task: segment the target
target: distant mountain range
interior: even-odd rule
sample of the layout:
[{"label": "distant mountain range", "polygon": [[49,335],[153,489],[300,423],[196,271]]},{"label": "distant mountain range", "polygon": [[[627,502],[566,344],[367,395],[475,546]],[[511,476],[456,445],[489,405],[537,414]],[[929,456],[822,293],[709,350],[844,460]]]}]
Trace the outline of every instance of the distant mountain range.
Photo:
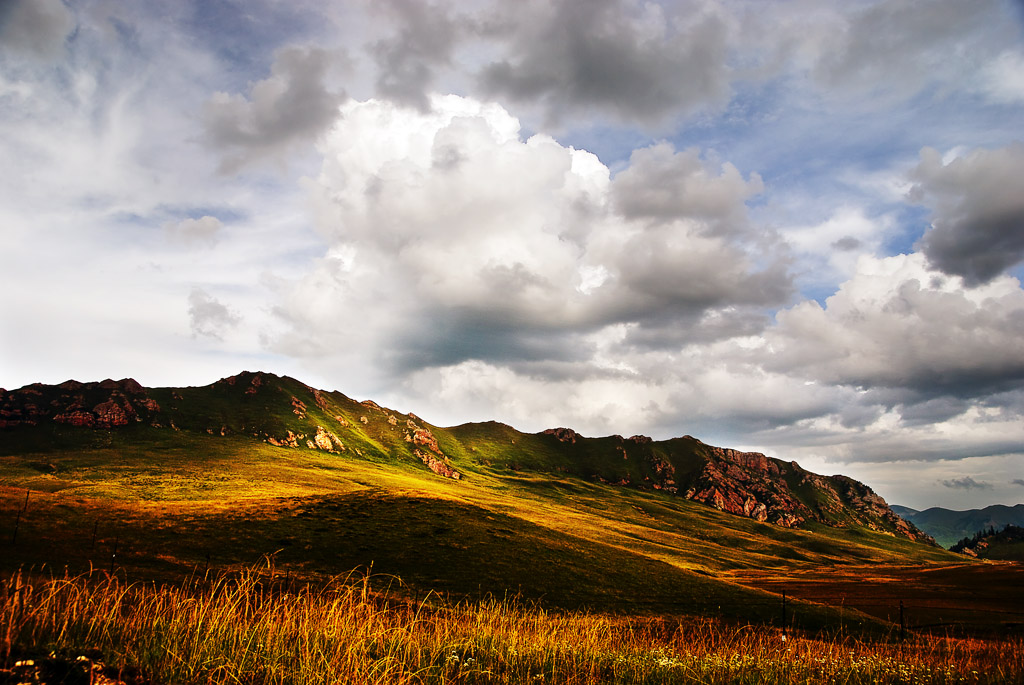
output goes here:
[{"label": "distant mountain range", "polygon": [[958,511],[935,506],[922,511],[899,505],[892,505],[891,509],[900,516],[934,538],[939,545],[949,548],[962,539],[971,537],[980,531],[994,528],[998,531],[1007,525],[1024,526],[1024,504],[1018,504],[1013,506],[993,505],[984,508]]},{"label": "distant mountain range", "polygon": [[931,540],[894,513],[869,486],[844,476],[823,476],[808,472],[796,463],[709,445],[689,436],[657,442],[646,436],[587,438],[566,427],[529,435],[497,422],[474,423],[450,428],[432,426],[413,414],[402,414],[368,401],[358,402],[340,393],[317,390],[291,378],[256,372],[244,372],[204,387],[145,388],[132,379],[85,383],[70,381],[57,385],[34,384],[12,391],[0,390],[0,425],[10,450],[26,452],[78,446],[91,433],[112,433],[135,426],[136,440],[166,440],[188,434],[260,441],[287,450],[315,450],[360,459],[402,461],[454,480],[470,476],[481,468],[510,473],[521,471],[573,477],[640,490],[660,491],[740,516],[791,528],[813,523],[834,527],[862,527],[930,544]]}]

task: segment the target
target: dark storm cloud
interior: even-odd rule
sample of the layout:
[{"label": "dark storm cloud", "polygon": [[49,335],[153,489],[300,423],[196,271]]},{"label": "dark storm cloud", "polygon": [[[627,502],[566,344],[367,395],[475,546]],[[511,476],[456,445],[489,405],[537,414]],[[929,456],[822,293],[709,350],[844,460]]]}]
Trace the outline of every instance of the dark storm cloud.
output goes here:
[{"label": "dark storm cloud", "polygon": [[973,404],[964,399],[950,396],[944,396],[924,400],[920,402],[903,404],[898,410],[905,425],[926,425],[943,422],[961,415],[969,409]]},{"label": "dark storm cloud", "polygon": [[428,108],[428,94],[432,89],[437,69],[450,63],[452,50],[458,41],[459,22],[451,17],[445,8],[416,0],[387,0],[376,6],[375,10],[387,12],[399,27],[396,34],[371,44],[370,50],[379,68],[376,86],[378,94],[399,103],[414,106],[421,110]]},{"label": "dark storm cloud", "polygon": [[944,486],[951,489],[972,490],[982,490],[993,489],[991,483],[975,481],[971,476],[963,476],[965,477],[939,481]]},{"label": "dark storm cloud", "polygon": [[571,331],[542,327],[517,312],[452,310],[437,306],[429,312],[428,318],[414,322],[414,327],[403,340],[397,340],[393,348],[395,356],[388,360],[399,374],[427,367],[445,366],[469,360],[476,360],[509,365],[545,363],[559,364],[585,361],[593,352],[592,347]]},{"label": "dark storm cloud", "polygon": [[616,349],[626,353],[634,351],[674,349],[693,344],[708,344],[718,341],[738,337],[760,335],[772,322],[760,307],[736,307],[732,305],[718,309],[655,316],[643,319],[642,325],[631,328]]},{"label": "dark storm cloud", "polygon": [[640,6],[619,0],[597,0],[593,2],[517,3],[506,19],[509,28],[507,53],[484,67],[479,81],[487,94],[523,102],[542,102],[551,120],[558,120],[575,112],[597,108],[623,119],[655,124],[710,103],[722,103],[728,95],[727,32],[722,20],[710,14],[696,14],[686,26],[678,28],[664,16],[662,7],[652,4]]},{"label": "dark storm cloud", "polygon": [[345,98],[344,92],[331,92],[325,81],[332,59],[337,59],[338,55],[319,48],[286,47],[276,53],[270,77],[252,84],[248,97],[238,94],[216,93],[205,105],[203,119],[207,140],[223,152],[222,171],[231,172],[251,162],[281,154],[294,144],[310,141],[327,129],[337,116],[337,108]]},{"label": "dark storm cloud", "polygon": [[977,150],[944,164],[938,152],[928,148],[922,150],[920,163],[911,174],[916,184],[909,195],[912,200],[932,207],[932,227],[922,238],[917,246],[928,258],[933,266],[948,274],[962,276],[968,285],[984,284],[1024,260],[1024,143],[1016,142],[1004,148],[993,150]]},{"label": "dark storm cloud", "polygon": [[66,39],[75,26],[75,19],[69,9],[59,0],[8,0],[0,4],[0,50],[10,50],[37,59],[47,61],[60,57]]}]

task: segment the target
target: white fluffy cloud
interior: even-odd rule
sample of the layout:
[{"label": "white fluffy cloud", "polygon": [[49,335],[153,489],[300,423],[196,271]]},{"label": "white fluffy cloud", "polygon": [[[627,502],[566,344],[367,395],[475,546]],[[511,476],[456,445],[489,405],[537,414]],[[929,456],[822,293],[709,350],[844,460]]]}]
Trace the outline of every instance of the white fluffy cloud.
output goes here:
[{"label": "white fluffy cloud", "polygon": [[[756,175],[746,182],[729,164],[718,175],[693,150],[676,153],[665,143],[637,153],[632,166],[612,181],[608,169],[591,154],[563,146],[541,134],[522,141],[518,121],[496,105],[451,96],[434,99],[428,113],[379,101],[348,104],[324,144],[325,166],[313,186],[319,227],[333,248],[282,310],[303,340],[282,341],[283,349],[351,349],[353,345],[375,353],[378,362],[398,373],[479,360],[519,366],[544,361],[571,363],[577,376],[592,372],[594,347],[587,337],[611,326],[630,325],[625,343],[648,344],[669,325],[687,324],[675,342],[751,326],[753,312],[785,301],[791,290],[784,266],[763,254],[751,255],[732,238],[747,227],[744,201],[761,187]],[[354,316],[360,321],[357,333],[348,325]]]},{"label": "white fluffy cloud", "polygon": [[778,326],[767,339],[772,351],[770,365],[788,373],[799,373],[817,381],[868,388],[885,387],[974,397],[1017,385],[1024,376],[1024,348],[1019,344],[1024,331],[1024,294],[1017,279],[1005,277],[974,288],[964,288],[961,280],[929,269],[920,254],[882,258],[861,257],[855,276],[840,287],[824,306],[809,300],[778,314]]}]

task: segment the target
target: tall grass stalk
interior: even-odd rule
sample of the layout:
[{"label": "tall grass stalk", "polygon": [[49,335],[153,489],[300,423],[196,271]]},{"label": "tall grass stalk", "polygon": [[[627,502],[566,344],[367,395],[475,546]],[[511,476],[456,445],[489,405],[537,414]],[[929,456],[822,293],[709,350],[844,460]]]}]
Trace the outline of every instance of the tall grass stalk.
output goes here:
[{"label": "tall grass stalk", "polygon": [[142,667],[156,683],[695,683],[981,683],[1018,682],[1024,679],[1024,646],[1019,639],[996,641],[924,637],[904,643],[838,637],[826,639],[788,636],[772,628],[727,625],[711,620],[644,619],[586,613],[550,613],[543,608],[507,598],[449,605],[433,597],[417,603],[373,591],[370,575],[340,577],[328,583],[294,589],[266,567],[193,579],[180,585],[130,584],[118,576],[95,572],[81,577],[40,579],[17,573],[3,582],[0,594],[0,658],[8,668],[15,659],[53,652],[71,657],[86,650],[100,650],[108,663]]}]

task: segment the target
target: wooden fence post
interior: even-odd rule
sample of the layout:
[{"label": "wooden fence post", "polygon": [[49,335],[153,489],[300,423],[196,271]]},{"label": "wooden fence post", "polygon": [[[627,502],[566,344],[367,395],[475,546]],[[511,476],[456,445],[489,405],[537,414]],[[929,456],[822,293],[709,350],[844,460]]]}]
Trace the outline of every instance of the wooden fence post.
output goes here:
[{"label": "wooden fence post", "polygon": [[787,618],[786,613],[786,601],[787,599],[785,590],[783,590],[782,595],[782,621],[783,637],[785,640],[787,633],[787,629],[786,622]]},{"label": "wooden fence post", "polygon": [[901,642],[905,640],[906,626],[905,622],[904,609],[904,604],[902,600],[900,600],[899,605],[900,638]]}]

